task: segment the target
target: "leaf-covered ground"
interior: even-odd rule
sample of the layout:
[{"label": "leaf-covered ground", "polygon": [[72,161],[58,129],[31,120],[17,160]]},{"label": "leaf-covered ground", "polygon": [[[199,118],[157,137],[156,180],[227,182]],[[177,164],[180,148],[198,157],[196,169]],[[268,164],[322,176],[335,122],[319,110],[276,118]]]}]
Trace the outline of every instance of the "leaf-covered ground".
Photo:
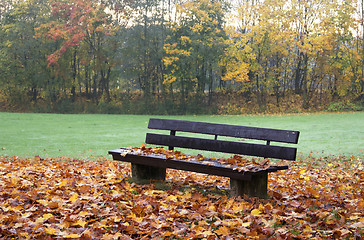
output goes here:
[{"label": "leaf-covered ground", "polygon": [[270,174],[268,190],[271,198],[267,200],[251,198],[228,198],[229,179],[225,178],[173,170],[168,170],[167,184],[136,185],[130,181],[130,165],[103,159],[95,161],[67,159],[41,159],[37,157],[30,159],[20,159],[16,157],[0,157],[0,239],[145,239],[310,239],[362,239],[364,235],[364,172],[362,160],[354,158],[307,159],[295,162],[288,170]]}]

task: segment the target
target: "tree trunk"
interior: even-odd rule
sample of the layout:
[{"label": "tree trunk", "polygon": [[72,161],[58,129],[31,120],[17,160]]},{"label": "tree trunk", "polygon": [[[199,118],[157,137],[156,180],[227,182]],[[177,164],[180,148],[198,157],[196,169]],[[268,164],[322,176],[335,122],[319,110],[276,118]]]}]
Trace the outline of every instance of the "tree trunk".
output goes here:
[{"label": "tree trunk", "polygon": [[301,54],[302,54],[301,52],[298,56],[298,61],[295,72],[294,84],[295,88],[295,92],[296,94],[300,94],[301,92],[300,85],[301,87],[301,67],[302,63]]},{"label": "tree trunk", "polygon": [[71,97],[71,101],[73,102],[75,101],[76,89],[76,82],[77,70],[77,66],[76,62],[77,58],[77,51],[76,49],[73,53],[72,66],[72,80]]},{"label": "tree trunk", "polygon": [[111,98],[110,97],[109,85],[109,81],[111,69],[109,66],[108,69],[106,73],[105,72],[102,68],[102,70],[100,70],[101,80],[101,84],[103,94],[105,91],[106,102],[110,102]]},{"label": "tree trunk", "polygon": [[209,72],[210,70],[209,77],[209,86],[208,105],[210,106],[212,104],[212,100],[213,86],[213,74],[212,67],[210,64],[210,67]]}]

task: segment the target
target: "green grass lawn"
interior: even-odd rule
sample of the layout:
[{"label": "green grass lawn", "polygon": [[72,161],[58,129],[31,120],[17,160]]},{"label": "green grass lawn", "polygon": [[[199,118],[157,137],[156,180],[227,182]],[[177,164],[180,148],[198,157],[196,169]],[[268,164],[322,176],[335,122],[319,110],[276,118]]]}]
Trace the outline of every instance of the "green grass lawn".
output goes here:
[{"label": "green grass lawn", "polygon": [[[139,146],[144,142],[148,119],[153,116],[139,115],[94,115],[78,114],[72,115],[46,114],[10,113],[0,113],[0,155],[11,155],[26,156],[55,157],[59,156],[74,157],[107,156],[107,150],[129,146]],[[161,116],[165,118],[211,122],[293,130],[300,131],[298,150],[299,155],[308,155],[311,151],[315,155],[324,157],[330,155],[349,155],[364,156],[364,111],[354,113],[328,114],[298,115],[264,116]]]}]

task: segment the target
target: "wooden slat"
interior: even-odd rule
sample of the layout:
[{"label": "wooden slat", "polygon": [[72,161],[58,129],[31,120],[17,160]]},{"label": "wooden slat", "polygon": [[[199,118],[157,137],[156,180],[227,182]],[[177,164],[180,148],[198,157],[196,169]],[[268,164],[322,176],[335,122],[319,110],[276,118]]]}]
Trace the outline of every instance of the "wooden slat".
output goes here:
[{"label": "wooden slat", "polygon": [[299,132],[297,131],[284,130],[264,128],[250,127],[234,125],[221,124],[200,122],[186,121],[180,120],[160,119],[150,118],[148,128],[153,129],[167,130],[188,132],[195,133],[199,133],[215,135],[222,136],[242,138],[262,140],[280,142],[288,143],[292,143],[296,144],[298,142]]},{"label": "wooden slat", "polygon": [[206,139],[186,137],[166,135],[159,134],[147,133],[146,138],[146,143],[151,144],[175,147],[187,148],[201,150],[230,153],[269,158],[283,159],[288,160],[295,160],[296,156],[296,148],[267,145],[226,141]]},{"label": "wooden slat", "polygon": [[120,155],[126,151],[125,149],[116,149],[109,151],[109,154],[112,154],[114,160],[130,162],[136,164],[138,164],[156,167],[167,168],[203,173],[207,174],[220,176],[227,177],[234,179],[246,181],[250,181],[253,175],[261,174],[264,172],[272,172],[289,168],[285,165],[279,166],[272,166],[265,170],[256,171],[240,172],[229,167],[219,166],[207,165],[201,162],[195,161],[187,161],[175,159],[168,159],[162,155],[140,155],[132,153],[128,153],[124,156]]}]

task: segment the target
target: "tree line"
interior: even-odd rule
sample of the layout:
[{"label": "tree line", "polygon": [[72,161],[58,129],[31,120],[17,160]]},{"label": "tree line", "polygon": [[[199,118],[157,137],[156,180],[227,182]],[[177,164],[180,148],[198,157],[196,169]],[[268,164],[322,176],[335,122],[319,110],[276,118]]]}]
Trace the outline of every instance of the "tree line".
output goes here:
[{"label": "tree line", "polygon": [[309,0],[241,0],[237,1],[217,0],[66,0],[3,0],[0,4],[0,108],[9,109],[26,107],[34,110],[66,112],[68,107],[77,106],[71,110],[80,112],[96,108],[109,112],[152,113],[180,114],[187,113],[229,113],[228,106],[238,111],[253,101],[260,111],[265,111],[269,105],[281,106],[289,98],[299,99],[301,109],[309,109],[320,99],[343,99],[347,102],[363,102],[364,78],[364,21],[363,0],[333,1]]}]

